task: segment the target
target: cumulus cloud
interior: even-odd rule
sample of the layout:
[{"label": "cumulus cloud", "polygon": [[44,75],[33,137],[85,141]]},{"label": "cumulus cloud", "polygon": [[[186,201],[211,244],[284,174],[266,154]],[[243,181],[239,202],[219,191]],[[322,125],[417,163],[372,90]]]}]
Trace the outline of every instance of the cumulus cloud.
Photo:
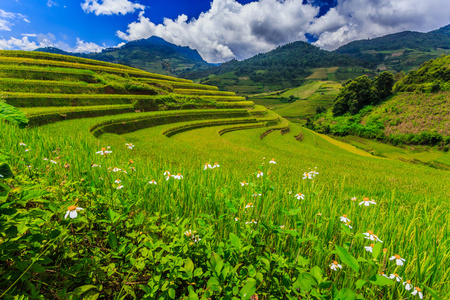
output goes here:
[{"label": "cumulus cloud", "polygon": [[100,52],[107,47],[105,45],[101,46],[97,45],[96,43],[90,42],[85,42],[82,40],[78,38],[77,39],[76,47],[75,47],[72,52],[82,53],[99,52]]},{"label": "cumulus cloud", "polygon": [[188,20],[187,15],[181,15],[175,20],[165,19],[162,24],[156,24],[144,15],[144,11],[140,12],[138,20],[128,25],[126,32],[117,31],[117,35],[122,39],[128,41],[146,38],[154,35],[162,38],[171,43],[197,49],[203,58],[209,62],[222,62],[233,58],[244,59],[261,52],[268,51],[282,44],[305,39],[305,34],[310,22],[318,12],[318,8],[308,4],[302,4],[302,0],[263,0],[242,5],[234,0],[213,0],[209,11],[201,13],[197,19]]},{"label": "cumulus cloud", "polygon": [[164,19],[163,24],[155,24],[141,11],[136,21],[129,24],[126,31],[117,31],[117,36],[124,40],[128,41],[158,36],[171,43],[196,49],[207,62],[222,62],[233,58],[244,59],[259,53],[269,51],[280,45],[300,40],[305,40],[305,33],[311,34],[318,38],[316,45],[325,49],[332,50],[353,40],[377,37],[404,30],[429,31],[450,23],[450,6],[443,5],[442,0],[341,0],[325,14],[319,17],[320,1],[287,0],[261,0],[242,5],[235,0],[213,0],[210,9],[191,20],[184,14],[175,19]]},{"label": "cumulus cloud", "polygon": [[107,47],[103,44],[102,46],[92,42],[86,42],[78,38],[77,38],[75,47],[70,47],[66,42],[57,41],[55,36],[51,33],[46,34],[22,34],[22,38],[19,39],[12,37],[8,39],[0,39],[0,49],[4,50],[11,49],[17,49],[30,51],[34,50],[38,48],[51,47],[55,47],[68,52],[85,53],[96,52],[100,52]]},{"label": "cumulus cloud", "polygon": [[100,4],[97,0],[85,0],[85,2],[81,4],[82,9],[87,13],[94,13],[98,16],[99,15],[117,15],[121,14],[123,15],[134,12],[137,10],[145,10],[146,6],[142,5],[138,3],[134,3],[127,0],[98,0],[102,2]]},{"label": "cumulus cloud", "polygon": [[444,25],[450,24],[450,6],[443,4],[441,0],[375,0],[346,0],[339,2],[337,6],[329,11],[326,15],[315,19],[310,27],[311,33],[318,35],[318,41],[314,44],[324,49],[333,50],[353,40],[372,38],[406,30],[421,31],[425,32],[436,29]]},{"label": "cumulus cloud", "polygon": [[0,31],[11,31],[13,24],[11,21],[17,19],[30,23],[30,22],[27,18],[27,17],[19,13],[14,13],[5,11],[1,9],[0,10]]}]

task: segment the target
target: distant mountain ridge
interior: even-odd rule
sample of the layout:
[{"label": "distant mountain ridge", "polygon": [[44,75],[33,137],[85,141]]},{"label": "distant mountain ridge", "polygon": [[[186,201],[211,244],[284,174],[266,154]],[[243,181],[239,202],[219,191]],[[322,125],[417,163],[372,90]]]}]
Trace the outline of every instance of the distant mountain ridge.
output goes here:
[{"label": "distant mountain ridge", "polygon": [[34,51],[37,51],[68,55],[87,58],[126,65],[138,68],[150,72],[174,76],[179,74],[183,71],[190,70],[199,70],[211,67],[211,65],[204,61],[197,51],[189,48],[175,45],[167,42],[164,39],[154,36],[147,39],[143,39],[130,42],[118,48],[108,48],[99,53],[90,53],[88,54],[67,52],[57,48],[51,47],[43,48],[39,48]]},{"label": "distant mountain ridge", "polygon": [[385,50],[398,50],[408,48],[408,49],[423,50],[428,50],[432,48],[441,48],[450,49],[450,25],[448,25],[436,30],[426,33],[411,31],[405,31],[371,39],[353,41],[335,50],[335,52],[346,54],[352,54],[372,50],[380,51]]}]

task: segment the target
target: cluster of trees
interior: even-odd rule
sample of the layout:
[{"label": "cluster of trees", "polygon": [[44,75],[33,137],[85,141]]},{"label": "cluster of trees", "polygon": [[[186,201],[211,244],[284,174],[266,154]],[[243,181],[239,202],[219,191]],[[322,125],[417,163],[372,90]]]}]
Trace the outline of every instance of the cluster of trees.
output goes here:
[{"label": "cluster of trees", "polygon": [[356,78],[355,80],[350,79],[345,83],[336,98],[332,109],[333,115],[337,116],[342,115],[348,112],[353,115],[358,113],[364,106],[374,104],[379,102],[392,94],[392,90],[394,83],[394,78],[392,74],[388,72],[383,72],[372,80],[368,77],[364,75]]}]

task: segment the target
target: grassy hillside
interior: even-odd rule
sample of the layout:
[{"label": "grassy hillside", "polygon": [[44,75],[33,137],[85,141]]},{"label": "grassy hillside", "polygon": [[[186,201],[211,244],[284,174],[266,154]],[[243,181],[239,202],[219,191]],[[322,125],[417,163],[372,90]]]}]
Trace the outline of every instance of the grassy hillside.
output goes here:
[{"label": "grassy hillside", "polygon": [[[24,52],[0,52],[0,63],[7,95],[5,102],[19,106],[34,126],[22,129],[12,123],[20,117],[17,109],[2,109],[9,105],[0,101],[0,116],[9,116],[8,121],[0,120],[0,274],[0,298],[9,299],[380,299],[404,299],[412,294],[404,286],[409,283],[426,298],[445,299],[450,296],[450,272],[444,267],[450,263],[448,211],[450,173],[424,165],[377,157],[289,122],[275,112],[248,100],[187,81],[94,61],[38,53],[26,60]],[[311,99],[337,90],[330,82],[311,82],[308,86],[285,92],[287,99],[296,95]],[[107,82],[112,88],[100,90]],[[89,93],[80,92],[87,84]]]},{"label": "grassy hillside", "polygon": [[411,72],[395,84],[394,89],[398,92],[377,106],[367,106],[359,113],[352,116],[348,114],[341,117],[332,116],[331,111],[315,117],[314,122],[309,125],[316,130],[341,136],[350,134],[362,137],[377,139],[395,144],[412,144],[439,145],[440,149],[447,151],[450,143],[450,120],[449,116],[450,100],[449,86],[450,72],[450,56],[443,56],[437,59],[424,63],[420,69]]}]

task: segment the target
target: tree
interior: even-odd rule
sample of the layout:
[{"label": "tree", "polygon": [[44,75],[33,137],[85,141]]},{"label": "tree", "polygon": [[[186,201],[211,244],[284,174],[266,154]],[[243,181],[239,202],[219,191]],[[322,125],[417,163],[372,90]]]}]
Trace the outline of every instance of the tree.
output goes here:
[{"label": "tree", "polygon": [[383,72],[378,76],[374,79],[374,86],[377,91],[379,100],[385,99],[386,98],[392,94],[392,90],[394,83],[394,78],[393,74],[390,73],[385,71],[386,72]]},{"label": "tree", "polygon": [[377,90],[374,88],[372,80],[365,75],[358,77],[354,80],[348,80],[341,89],[335,100],[335,102],[332,111],[334,115],[341,115],[347,112],[354,114],[358,113],[360,109],[378,99]]}]

